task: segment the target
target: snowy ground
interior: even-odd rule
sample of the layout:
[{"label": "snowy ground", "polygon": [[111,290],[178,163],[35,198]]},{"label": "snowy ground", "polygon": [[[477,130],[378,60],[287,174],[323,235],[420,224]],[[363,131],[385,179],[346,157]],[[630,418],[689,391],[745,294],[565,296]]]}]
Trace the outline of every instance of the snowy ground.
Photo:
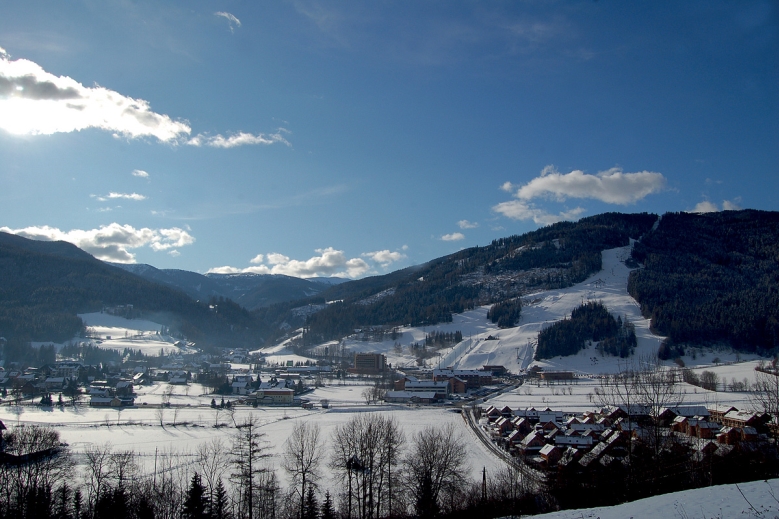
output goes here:
[{"label": "snowy ground", "polygon": [[685,491],[652,497],[616,506],[585,509],[569,510],[532,516],[539,519],[614,519],[641,518],[652,519],[656,518],[703,519],[756,518],[779,518],[779,479],[743,483],[736,485],[724,485]]},{"label": "snowy ground", "polygon": [[[88,328],[92,335],[91,339],[76,337],[69,342],[78,343],[86,343],[103,348],[122,352],[127,348],[141,352],[146,355],[158,356],[162,350],[165,354],[186,353],[194,353],[195,349],[173,345],[177,339],[159,333],[164,325],[150,321],[138,319],[129,319],[104,313],[96,312],[97,313],[78,314]],[[32,342],[33,347],[53,344],[58,351],[63,347],[64,343],[40,342]]]}]

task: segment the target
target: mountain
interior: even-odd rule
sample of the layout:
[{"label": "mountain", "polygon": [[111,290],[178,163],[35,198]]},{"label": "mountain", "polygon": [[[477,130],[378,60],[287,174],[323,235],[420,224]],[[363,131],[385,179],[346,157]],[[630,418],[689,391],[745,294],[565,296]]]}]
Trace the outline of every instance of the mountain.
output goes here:
[{"label": "mountain", "polygon": [[10,342],[29,341],[63,341],[71,338],[84,329],[78,313],[100,311],[107,306],[132,304],[135,317],[143,316],[167,326],[191,340],[224,345],[240,344],[255,345],[261,340],[256,323],[248,311],[229,301],[220,301],[219,314],[213,311],[206,302],[196,302],[180,291],[148,281],[138,276],[100,261],[69,243],[36,241],[0,232],[0,334]]},{"label": "mountain", "polygon": [[601,250],[628,245],[631,238],[636,239],[649,232],[658,217],[648,213],[634,214],[607,213],[583,219],[577,222],[561,222],[526,234],[499,239],[484,247],[469,248],[424,264],[385,275],[344,283],[322,293],[320,301],[340,301],[307,316],[304,323],[289,318],[286,323],[305,324],[304,344],[315,344],[347,335],[357,328],[369,325],[409,325],[416,326],[451,321],[452,315],[474,307],[516,298],[534,289],[567,287],[584,279],[601,268]]},{"label": "mountain", "polygon": [[217,274],[211,273],[203,275],[195,272],[173,269],[160,269],[144,264],[130,264],[108,263],[112,265],[132,273],[150,281],[183,291],[193,299],[207,301],[214,297],[228,298],[249,310],[253,310],[275,304],[312,297],[326,290],[331,286],[347,281],[340,278],[319,278],[305,279],[282,275],[242,273],[238,274]]},{"label": "mountain", "polygon": [[[452,314],[479,306],[514,300],[514,314],[520,311],[518,298],[534,291],[570,287],[602,269],[601,251],[625,246],[635,239],[631,261],[636,270],[629,276],[628,289],[656,331],[670,338],[665,354],[678,355],[678,342],[726,342],[747,351],[767,351],[779,347],[779,213],[748,210],[706,214],[668,213],[664,215],[607,213],[571,222],[560,222],[525,234],[498,239],[483,247],[475,247],[384,275],[343,282],[248,274],[233,275],[201,274],[177,270],[160,270],[147,265],[111,266],[64,242],[38,242],[0,232],[0,336],[42,340],[66,339],[82,327],[76,313],[99,310],[104,306],[130,303],[144,315],[155,314],[161,323],[174,326],[191,339],[224,346],[269,344],[303,327],[303,345],[313,345],[350,335],[357,327],[410,325],[417,326],[452,321]],[[211,302],[218,302],[219,313],[208,307]]]}]

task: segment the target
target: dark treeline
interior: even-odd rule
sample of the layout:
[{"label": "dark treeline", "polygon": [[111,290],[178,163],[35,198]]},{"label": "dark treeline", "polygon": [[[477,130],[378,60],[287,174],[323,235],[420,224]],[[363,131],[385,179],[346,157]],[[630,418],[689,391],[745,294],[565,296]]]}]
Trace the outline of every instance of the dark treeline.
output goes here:
[{"label": "dark treeline", "polygon": [[0,341],[0,358],[5,360],[6,363],[16,362],[24,366],[42,366],[48,364],[54,363],[56,359],[56,348],[51,344],[38,347],[32,347],[29,342],[13,338],[6,341]]},{"label": "dark treeline", "polygon": [[425,341],[425,346],[437,346],[439,347],[461,342],[463,339],[462,331],[448,332],[435,331],[435,332],[426,334]]},{"label": "dark treeline", "polygon": [[627,290],[640,303],[643,316],[651,317],[653,329],[670,339],[667,356],[680,354],[678,344],[683,342],[702,343],[725,340],[738,349],[751,352],[776,348],[779,344],[779,213],[745,210],[703,214],[671,213],[664,215],[657,230],[649,234],[634,246],[633,258],[646,266],[631,273]]},{"label": "dark treeline", "polygon": [[574,355],[584,348],[587,341],[599,342],[598,349],[602,354],[606,353],[624,358],[631,355],[637,344],[634,325],[625,318],[624,322],[621,317],[614,318],[603,304],[599,302],[587,302],[575,308],[571,313],[571,317],[557,322],[541,331],[538,337],[538,345],[535,356],[536,360],[548,359],[559,355],[563,356]]},{"label": "dark treeline", "polygon": [[515,326],[520,319],[522,306],[521,299],[517,298],[517,299],[497,303],[491,307],[487,314],[487,318],[492,322],[496,324],[501,328],[506,328]]}]

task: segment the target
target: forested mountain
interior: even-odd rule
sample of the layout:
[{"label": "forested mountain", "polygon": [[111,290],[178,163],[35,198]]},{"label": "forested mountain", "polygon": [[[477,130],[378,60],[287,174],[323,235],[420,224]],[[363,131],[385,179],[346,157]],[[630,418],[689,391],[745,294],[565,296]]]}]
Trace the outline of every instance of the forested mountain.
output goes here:
[{"label": "forested mountain", "polygon": [[142,264],[123,264],[109,263],[114,266],[133,273],[150,281],[168,286],[183,291],[195,300],[207,301],[212,297],[228,298],[250,311],[278,303],[308,298],[330,288],[331,284],[344,282],[340,279],[304,279],[282,275],[256,274],[245,273],[239,274],[204,274],[175,269],[157,269],[153,266]]},{"label": "forested mountain", "polygon": [[658,228],[634,246],[632,256],[645,267],[630,274],[628,292],[639,301],[643,315],[652,318],[652,325],[657,332],[670,338],[672,342],[688,342],[699,343],[723,341],[745,351],[768,350],[779,346],[779,212],[746,210],[704,214],[668,213],[663,216]]},{"label": "forested mountain", "polygon": [[[779,212],[732,211],[708,214],[669,213],[663,216],[654,231],[657,215],[607,213],[572,222],[554,224],[526,234],[499,239],[486,246],[469,248],[424,264],[383,275],[332,285],[277,276],[204,276],[188,272],[159,270],[146,266],[131,266],[138,275],[104,264],[70,244],[59,242],[37,242],[0,232],[0,336],[28,340],[66,340],[83,327],[75,313],[99,310],[105,305],[132,304],[146,316],[176,328],[192,340],[223,345],[241,344],[251,346],[266,345],[303,326],[307,345],[340,338],[366,326],[422,325],[450,321],[452,314],[480,305],[515,301],[511,304],[494,306],[490,317],[510,327],[522,312],[519,297],[531,291],[568,286],[581,281],[601,268],[601,250],[627,245],[630,238],[641,239],[633,248],[633,260],[644,266],[630,275],[628,289],[658,332],[677,342],[726,341],[748,352],[779,347]],[[209,309],[210,297],[217,297],[219,313]]]},{"label": "forested mountain", "polygon": [[565,287],[581,281],[601,269],[601,250],[627,245],[630,238],[638,238],[650,230],[658,216],[650,214],[631,214],[607,213],[572,222],[561,222],[526,234],[495,240],[488,246],[470,248],[416,267],[381,276],[343,284],[324,292],[323,299],[341,301],[307,317],[305,341],[311,344],[343,336],[355,328],[366,325],[419,325],[450,321],[452,314],[477,306],[501,301],[521,295],[531,289]]},{"label": "forested mountain", "polygon": [[256,344],[259,339],[256,321],[246,310],[228,300],[219,301],[219,313],[209,308],[209,301],[198,303],[182,292],[147,281],[137,276],[103,263],[69,243],[34,241],[0,232],[0,334],[10,342],[37,340],[65,341],[71,338],[84,328],[76,313],[100,311],[106,305],[133,304],[137,314],[169,326],[192,340],[230,345],[236,343]]}]

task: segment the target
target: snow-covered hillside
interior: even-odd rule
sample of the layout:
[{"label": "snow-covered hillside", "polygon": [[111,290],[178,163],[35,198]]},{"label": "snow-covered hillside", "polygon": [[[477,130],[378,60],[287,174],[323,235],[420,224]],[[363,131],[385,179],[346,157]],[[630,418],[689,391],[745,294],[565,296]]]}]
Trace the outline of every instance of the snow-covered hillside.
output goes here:
[{"label": "snow-covered hillside", "polygon": [[[536,364],[547,370],[568,370],[583,374],[598,374],[618,371],[626,362],[618,357],[600,354],[594,349],[584,349],[576,355],[537,361],[533,360],[538,333],[545,327],[568,316],[574,308],[588,301],[600,301],[616,316],[629,319],[635,326],[638,344],[634,354],[635,358],[646,356],[654,357],[663,338],[650,332],[650,322],[641,315],[639,305],[627,292],[627,281],[630,269],[624,262],[630,255],[631,245],[603,251],[602,270],[583,282],[567,288],[534,293],[523,297],[522,315],[517,327],[500,329],[486,318],[488,307],[482,307],[454,315],[452,322],[423,327],[399,327],[400,334],[395,340],[388,338],[380,342],[346,339],[343,344],[352,351],[384,353],[394,366],[410,366],[415,364],[415,357],[409,349],[410,345],[424,341],[426,334],[434,332],[462,332],[464,340],[453,348],[439,350],[435,356],[427,360],[429,366],[453,367],[459,369],[479,369],[484,365],[502,365],[515,373]],[[722,362],[753,359],[758,357],[736,354],[727,349],[717,352],[690,349],[690,354],[695,353],[695,358],[682,358],[687,365],[711,364],[716,357]],[[280,359],[288,351],[281,345],[262,352]],[[487,340],[491,336],[496,340]]]},{"label": "snow-covered hillside", "polygon": [[663,518],[696,519],[759,518],[779,518],[779,478],[765,481],[756,481],[737,484],[715,486],[656,496],[616,506],[587,509],[569,510],[532,516],[537,519],[611,519],[644,518],[648,519]]}]

